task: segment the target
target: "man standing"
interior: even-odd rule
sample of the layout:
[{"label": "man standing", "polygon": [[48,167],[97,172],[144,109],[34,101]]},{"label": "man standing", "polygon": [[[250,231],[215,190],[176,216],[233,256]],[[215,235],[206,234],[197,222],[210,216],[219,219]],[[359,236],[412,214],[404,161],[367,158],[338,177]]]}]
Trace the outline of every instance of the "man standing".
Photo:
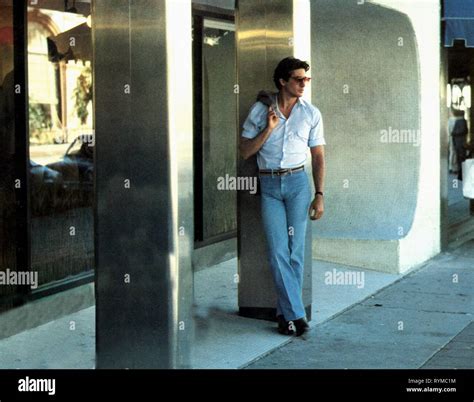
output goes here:
[{"label": "man standing", "polygon": [[462,180],[462,164],[466,158],[466,143],[468,131],[467,123],[464,117],[464,111],[460,110],[452,109],[452,117],[449,118],[448,123],[448,130],[451,137],[450,140],[452,143],[456,157],[457,165],[458,180]]},{"label": "man standing", "polygon": [[[297,336],[303,335],[309,328],[305,315],[302,293],[306,225],[308,216],[313,220],[320,219],[324,211],[323,196],[325,165],[324,150],[325,144],[321,112],[315,107],[301,98],[306,85],[312,79],[306,75],[309,65],[305,62],[295,58],[289,57],[280,61],[274,72],[274,82],[279,92],[270,96],[272,101],[270,107],[259,101],[252,106],[243,127],[240,149],[241,156],[246,159],[257,153],[261,191],[262,220],[267,241],[269,260],[277,294],[277,315],[279,332],[290,336],[296,331]],[[304,168],[308,146],[311,150],[313,179],[316,191],[313,198]]]}]

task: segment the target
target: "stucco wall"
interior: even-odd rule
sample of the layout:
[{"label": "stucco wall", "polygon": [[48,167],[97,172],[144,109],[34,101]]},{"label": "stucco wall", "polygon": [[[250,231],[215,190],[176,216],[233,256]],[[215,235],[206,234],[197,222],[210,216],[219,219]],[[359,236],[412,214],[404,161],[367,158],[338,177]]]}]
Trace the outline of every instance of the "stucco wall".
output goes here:
[{"label": "stucco wall", "polygon": [[438,3],[432,0],[388,1],[361,4],[348,0],[311,0],[313,101],[322,111],[326,131],[327,176],[324,219],[313,226],[314,244],[313,257],[391,272],[400,272],[427,259],[439,251],[439,54]]}]

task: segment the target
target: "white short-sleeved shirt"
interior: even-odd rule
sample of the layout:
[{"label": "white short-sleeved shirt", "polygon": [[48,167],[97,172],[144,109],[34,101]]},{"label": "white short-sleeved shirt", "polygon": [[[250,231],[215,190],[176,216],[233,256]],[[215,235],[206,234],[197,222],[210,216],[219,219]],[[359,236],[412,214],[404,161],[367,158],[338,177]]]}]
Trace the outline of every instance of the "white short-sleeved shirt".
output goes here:
[{"label": "white short-sleeved shirt", "polygon": [[[260,169],[271,169],[292,168],[300,166],[304,164],[306,160],[308,147],[313,147],[325,144],[322,116],[318,108],[301,98],[296,102],[288,119],[278,110],[277,93],[272,96],[277,109],[276,112],[280,121],[257,154],[257,161]],[[267,125],[268,106],[260,102],[256,102],[251,108],[248,116],[243,126],[242,136],[251,139],[257,136]]]}]

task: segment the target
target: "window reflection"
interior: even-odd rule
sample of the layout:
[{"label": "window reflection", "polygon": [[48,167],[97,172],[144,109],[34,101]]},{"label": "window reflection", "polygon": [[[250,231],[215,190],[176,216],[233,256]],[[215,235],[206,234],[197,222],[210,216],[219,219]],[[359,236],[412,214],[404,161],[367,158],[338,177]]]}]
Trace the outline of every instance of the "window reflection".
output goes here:
[{"label": "window reflection", "polygon": [[93,184],[94,162],[93,158],[94,140],[91,61],[92,47],[90,28],[87,24],[88,9],[82,14],[75,9],[66,11],[58,9],[38,8],[30,7],[28,11],[28,68],[30,180],[31,244],[31,258],[32,270],[38,271],[40,285],[52,282],[93,269]]}]

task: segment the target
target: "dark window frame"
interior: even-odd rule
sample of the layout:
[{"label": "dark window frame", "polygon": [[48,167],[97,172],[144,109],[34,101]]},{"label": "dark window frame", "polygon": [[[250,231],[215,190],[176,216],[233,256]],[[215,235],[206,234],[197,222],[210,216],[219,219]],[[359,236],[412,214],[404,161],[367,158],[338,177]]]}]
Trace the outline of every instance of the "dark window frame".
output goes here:
[{"label": "dark window frame", "polygon": [[[27,32],[27,7],[26,2],[13,1],[13,26],[14,48],[14,80],[15,86],[19,85],[20,93],[15,92],[14,104],[15,110],[15,155],[14,159],[16,178],[20,180],[20,188],[15,188],[16,204],[16,257],[16,271],[23,271],[30,270],[31,264],[30,213],[29,196],[29,150],[28,97],[28,81],[27,77],[28,67],[27,45],[28,41]],[[26,303],[31,291],[27,286],[17,287],[18,292],[8,297],[6,303],[10,302],[13,307]]]}]

